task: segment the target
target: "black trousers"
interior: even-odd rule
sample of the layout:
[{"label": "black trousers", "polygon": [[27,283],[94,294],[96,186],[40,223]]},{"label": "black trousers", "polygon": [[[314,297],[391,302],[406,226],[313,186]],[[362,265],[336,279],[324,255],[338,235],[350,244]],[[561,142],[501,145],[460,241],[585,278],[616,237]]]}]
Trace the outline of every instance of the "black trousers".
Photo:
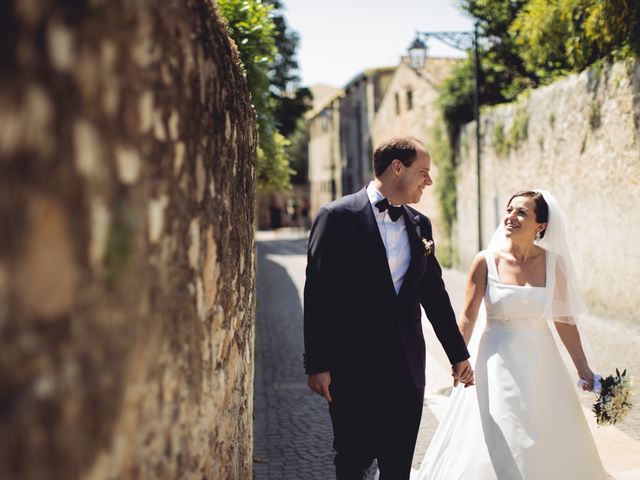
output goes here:
[{"label": "black trousers", "polygon": [[330,388],[332,402],[328,405],[333,425],[336,475],[337,480],[362,480],[373,459],[377,457],[381,480],[404,480],[409,478],[413,456],[423,408],[424,388],[415,388],[409,378],[371,378],[366,381],[359,377],[350,375],[346,377],[333,373]]}]

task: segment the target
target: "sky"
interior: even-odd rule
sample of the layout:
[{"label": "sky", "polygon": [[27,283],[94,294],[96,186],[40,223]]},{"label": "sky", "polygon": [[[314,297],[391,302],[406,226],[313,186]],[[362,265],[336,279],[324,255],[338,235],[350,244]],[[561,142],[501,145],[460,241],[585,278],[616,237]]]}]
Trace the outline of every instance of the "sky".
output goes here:
[{"label": "sky", "polygon": [[[360,72],[367,68],[397,65],[415,36],[416,30],[429,31],[473,30],[473,22],[456,7],[456,0],[283,0],[285,16],[288,26],[300,35],[297,58],[300,67],[301,85],[327,84],[336,87],[343,86]],[[459,57],[464,54],[435,40],[429,40],[429,55]]]}]

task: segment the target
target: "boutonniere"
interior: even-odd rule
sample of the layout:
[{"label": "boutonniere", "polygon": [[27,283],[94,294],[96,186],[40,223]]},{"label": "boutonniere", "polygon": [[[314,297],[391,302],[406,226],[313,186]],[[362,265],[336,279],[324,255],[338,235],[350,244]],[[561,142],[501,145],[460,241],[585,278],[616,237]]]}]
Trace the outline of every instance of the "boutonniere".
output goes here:
[{"label": "boutonniere", "polygon": [[416,233],[421,242],[423,249],[423,255],[428,256],[432,254],[434,249],[434,242],[423,237],[422,237],[420,225],[420,220],[419,215],[415,215],[412,219],[412,221],[415,225]]},{"label": "boutonniere", "polygon": [[434,249],[434,243],[432,240],[428,240],[425,238],[421,238],[421,240],[423,247],[423,254],[424,256],[428,256],[432,254]]}]

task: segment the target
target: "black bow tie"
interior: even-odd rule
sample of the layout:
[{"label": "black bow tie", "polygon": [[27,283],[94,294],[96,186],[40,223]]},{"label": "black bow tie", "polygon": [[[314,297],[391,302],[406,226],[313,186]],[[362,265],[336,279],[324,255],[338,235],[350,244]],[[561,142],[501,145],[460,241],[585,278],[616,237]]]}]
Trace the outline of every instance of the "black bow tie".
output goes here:
[{"label": "black bow tie", "polygon": [[396,206],[390,205],[387,198],[383,198],[382,200],[378,201],[375,205],[381,213],[388,210],[388,213],[392,221],[394,222],[398,220],[402,214],[402,206]]}]

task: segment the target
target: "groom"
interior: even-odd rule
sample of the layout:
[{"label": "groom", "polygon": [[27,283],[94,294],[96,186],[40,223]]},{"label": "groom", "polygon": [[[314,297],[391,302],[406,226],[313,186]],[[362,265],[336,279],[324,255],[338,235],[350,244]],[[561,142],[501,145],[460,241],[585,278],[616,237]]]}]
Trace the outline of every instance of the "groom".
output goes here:
[{"label": "groom", "polygon": [[425,381],[425,346],[421,324],[421,303],[451,363],[454,383],[473,384],[473,375],[464,341],[457,327],[453,310],[441,277],[441,269],[434,255],[431,225],[428,218],[404,204],[418,202],[425,188],[433,183],[430,176],[431,160],[422,143],[414,138],[402,137],[389,140],[376,149],[373,160],[375,179],[366,188],[323,206],[318,212],[310,234],[304,301],[305,368],[310,388],[328,401],[334,436],[336,476],[338,480],[362,479],[373,459],[377,457],[382,479],[395,480],[408,479],[422,412]]}]

